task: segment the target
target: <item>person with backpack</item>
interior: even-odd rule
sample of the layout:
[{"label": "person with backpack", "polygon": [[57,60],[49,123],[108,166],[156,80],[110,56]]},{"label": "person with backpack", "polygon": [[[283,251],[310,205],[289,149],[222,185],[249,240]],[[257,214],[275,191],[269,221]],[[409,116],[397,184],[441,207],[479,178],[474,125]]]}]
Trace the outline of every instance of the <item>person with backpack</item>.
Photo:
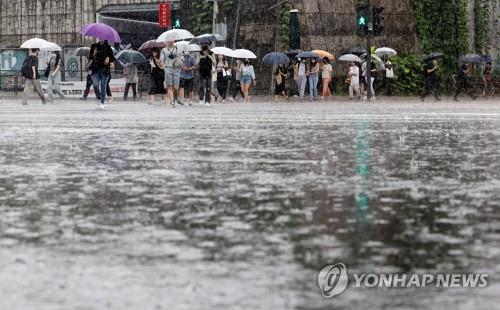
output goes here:
[{"label": "person with backpack", "polygon": [[61,78],[61,57],[60,52],[56,51],[54,56],[51,57],[49,61],[47,70],[48,76],[47,75],[48,81],[48,85],[47,89],[50,103],[53,103],[53,97],[55,92],[62,100],[66,99],[60,88]]},{"label": "person with backpack", "polygon": [[210,105],[211,99],[212,74],[212,69],[216,62],[208,46],[204,45],[202,48],[201,54],[198,62],[199,80],[199,95],[200,105],[204,104],[208,106]]},{"label": "person with backpack", "polygon": [[183,64],[181,72],[180,86],[179,91],[179,96],[182,100],[186,97],[190,106],[193,98],[194,77],[194,73],[196,68],[196,61],[194,57],[190,55],[188,51],[183,51]]},{"label": "person with backpack", "polygon": [[31,53],[26,59],[23,64],[21,72],[25,80],[25,85],[23,93],[22,104],[27,106],[28,102],[27,99],[29,91],[33,88],[42,101],[42,104],[46,104],[47,100],[43,92],[40,82],[40,76],[38,72],[38,49],[31,49]]}]

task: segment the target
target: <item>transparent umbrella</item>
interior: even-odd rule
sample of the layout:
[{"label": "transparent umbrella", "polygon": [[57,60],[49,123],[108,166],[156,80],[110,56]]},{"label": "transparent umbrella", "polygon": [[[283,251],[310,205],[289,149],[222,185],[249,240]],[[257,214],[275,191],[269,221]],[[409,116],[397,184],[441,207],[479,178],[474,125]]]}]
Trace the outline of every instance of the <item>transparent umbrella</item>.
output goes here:
[{"label": "transparent umbrella", "polygon": [[187,30],[183,29],[173,29],[167,31],[163,33],[157,38],[156,42],[177,41],[189,40],[195,37],[193,34]]}]

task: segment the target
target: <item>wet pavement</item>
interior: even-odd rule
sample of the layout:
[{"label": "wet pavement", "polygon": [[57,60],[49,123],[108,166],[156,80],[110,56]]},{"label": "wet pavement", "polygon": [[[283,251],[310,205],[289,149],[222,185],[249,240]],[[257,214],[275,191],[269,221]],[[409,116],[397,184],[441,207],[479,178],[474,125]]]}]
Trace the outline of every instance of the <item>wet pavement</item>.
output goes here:
[{"label": "wet pavement", "polygon": [[[8,309],[332,309],[497,309],[500,299],[500,104],[492,102],[437,103],[398,102],[370,104],[341,102],[334,103],[238,104],[173,109],[143,104],[114,104],[99,112],[92,103],[69,102],[43,106],[34,102],[26,108],[8,100],[0,100],[0,309]],[[489,273],[488,288],[464,289],[350,289],[333,299],[323,299],[317,285],[317,273],[327,263],[345,262],[349,270],[381,272]]]}]

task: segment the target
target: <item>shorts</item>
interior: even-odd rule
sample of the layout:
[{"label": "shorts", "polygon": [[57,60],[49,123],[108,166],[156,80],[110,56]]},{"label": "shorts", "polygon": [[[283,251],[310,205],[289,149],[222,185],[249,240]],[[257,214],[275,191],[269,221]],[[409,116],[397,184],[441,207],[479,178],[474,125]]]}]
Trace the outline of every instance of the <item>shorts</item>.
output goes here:
[{"label": "shorts", "polygon": [[180,82],[180,77],[181,69],[179,68],[165,68],[165,79],[164,83],[165,87],[169,87],[172,86],[175,88],[179,88]]},{"label": "shorts", "polygon": [[194,85],[194,78],[188,79],[181,78],[180,81],[180,88],[186,89],[184,90],[188,92],[189,92],[193,91]]},{"label": "shorts", "polygon": [[252,77],[249,75],[243,75],[241,78],[241,84],[251,84],[252,82]]}]

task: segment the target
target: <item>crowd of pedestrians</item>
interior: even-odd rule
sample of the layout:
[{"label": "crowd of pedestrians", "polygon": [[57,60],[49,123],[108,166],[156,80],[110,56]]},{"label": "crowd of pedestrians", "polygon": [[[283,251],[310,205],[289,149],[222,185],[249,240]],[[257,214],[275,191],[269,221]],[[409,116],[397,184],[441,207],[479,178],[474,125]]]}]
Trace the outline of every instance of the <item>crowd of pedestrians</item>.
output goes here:
[{"label": "crowd of pedestrians", "polygon": [[[180,50],[174,41],[167,41],[165,49],[155,48],[151,50],[149,58],[149,104],[154,103],[158,96],[167,105],[174,106],[187,104],[192,105],[196,86],[198,86],[199,105],[209,105],[214,102],[236,101],[239,94],[245,103],[250,102],[250,90],[257,82],[255,69],[249,59],[228,60],[222,55],[215,55],[208,45],[203,45],[200,52],[192,53]],[[292,58],[289,65],[277,65],[273,75],[275,101],[296,96],[304,101],[307,89],[310,101],[331,99],[334,87],[334,71],[330,59],[325,57],[308,59]],[[383,89],[383,95],[392,96],[392,84],[396,78],[395,69],[389,57],[384,54],[381,67],[372,62],[369,69],[367,62],[351,62],[346,73],[345,83],[351,100],[367,100],[370,91],[372,100],[376,99],[374,84],[377,77],[382,78],[379,84]],[[86,101],[92,86],[100,109],[104,109],[104,104],[113,100],[110,84],[111,76],[116,59],[110,45],[104,39],[91,46],[86,67],[86,86],[81,99]],[[59,96],[63,101],[65,97],[60,87],[62,66],[61,52],[54,52],[50,58],[44,75],[47,79],[47,97],[43,94],[38,69],[38,49],[32,49],[23,66],[22,73],[26,80],[26,85],[22,100],[22,104],[27,104],[27,93],[33,88],[44,104],[54,101],[54,96]],[[440,100],[439,63],[436,58],[426,62],[423,69],[424,87],[420,96],[422,102],[431,93],[438,102]],[[477,70],[473,63],[463,63],[455,78],[455,89],[453,98],[457,101],[460,94],[465,93],[474,100],[478,97],[471,85],[471,78]],[[123,63],[123,74],[125,81],[123,100],[127,101],[131,89],[134,101],[138,98],[139,68],[135,63]],[[484,87],[483,92],[485,96],[494,96],[493,73],[492,65],[490,61],[485,64],[482,76]],[[368,81],[368,69],[372,80]]]}]

